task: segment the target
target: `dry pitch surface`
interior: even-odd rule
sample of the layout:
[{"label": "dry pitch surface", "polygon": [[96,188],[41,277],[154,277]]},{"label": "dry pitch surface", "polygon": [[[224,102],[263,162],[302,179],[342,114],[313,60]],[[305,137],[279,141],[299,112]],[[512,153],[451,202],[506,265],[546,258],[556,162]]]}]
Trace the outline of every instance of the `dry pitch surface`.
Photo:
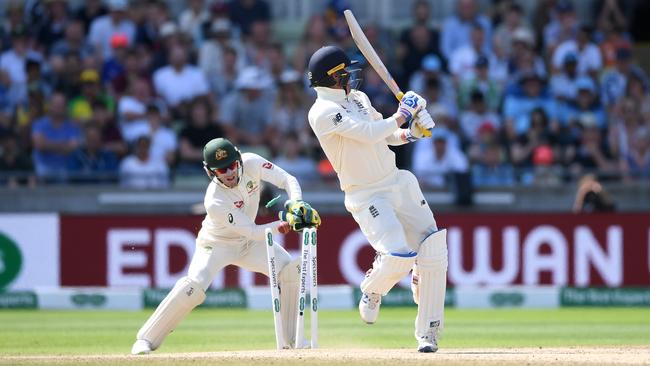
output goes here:
[{"label": "dry pitch surface", "polygon": [[136,356],[115,354],[111,355],[39,356],[16,356],[0,357],[0,365],[191,365],[197,366],[206,365],[357,365],[466,365],[650,365],[650,346],[628,346],[624,347],[578,347],[556,348],[489,348],[471,349],[465,348],[447,349],[441,348],[437,354],[421,354],[411,349],[347,349],[339,350],[327,349],[274,351],[266,350],[219,352],[175,353],[158,353],[145,356]]}]

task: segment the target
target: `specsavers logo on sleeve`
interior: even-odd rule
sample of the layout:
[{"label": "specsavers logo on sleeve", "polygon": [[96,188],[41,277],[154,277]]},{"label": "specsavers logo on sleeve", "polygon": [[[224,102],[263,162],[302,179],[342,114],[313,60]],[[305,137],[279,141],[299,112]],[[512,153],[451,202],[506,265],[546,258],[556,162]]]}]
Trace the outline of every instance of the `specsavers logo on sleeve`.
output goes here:
[{"label": "specsavers logo on sleeve", "polygon": [[57,214],[0,214],[0,291],[5,289],[10,290],[32,289],[39,286],[60,286],[59,263],[59,218]]}]

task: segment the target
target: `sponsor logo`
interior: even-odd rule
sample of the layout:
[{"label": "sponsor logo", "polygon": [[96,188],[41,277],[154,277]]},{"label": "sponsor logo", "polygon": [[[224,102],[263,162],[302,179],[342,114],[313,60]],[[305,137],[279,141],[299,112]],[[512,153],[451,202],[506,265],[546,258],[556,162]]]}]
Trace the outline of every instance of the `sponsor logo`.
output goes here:
[{"label": "sponsor logo", "polygon": [[431,328],[438,327],[440,325],[440,321],[438,320],[434,321],[431,321],[429,324],[430,329]]},{"label": "sponsor logo", "polygon": [[271,169],[273,168],[273,164],[269,162],[266,162],[262,164],[262,167],[266,169]]},{"label": "sponsor logo", "polygon": [[332,121],[334,125],[334,126],[338,126],[342,121],[342,117],[341,113],[337,113],[333,118],[332,116]]},{"label": "sponsor logo", "polygon": [[516,292],[497,292],[492,294],[489,299],[491,304],[496,307],[509,306],[521,306],[523,303],[525,298],[523,294]]},{"label": "sponsor logo", "polygon": [[226,150],[219,148],[221,149],[217,149],[215,156],[217,160],[221,160],[228,157],[228,154]]},{"label": "sponsor logo", "polygon": [[378,210],[376,209],[374,205],[369,207],[369,210],[373,218],[375,218],[380,215],[379,214]]},{"label": "sponsor logo", "polygon": [[186,290],[186,294],[188,297],[192,295],[194,291],[194,288],[192,287],[191,286],[187,292]]},{"label": "sponsor logo", "polygon": [[235,207],[240,208],[243,206],[244,202],[242,201],[237,201],[235,202],[234,203]]},{"label": "sponsor logo", "polygon": [[230,212],[227,217],[228,218],[228,222],[232,224],[234,220],[233,216]]},{"label": "sponsor logo", "polygon": [[79,307],[87,306],[94,307],[100,307],[106,304],[107,299],[104,294],[94,293],[89,294],[87,293],[76,293],[78,294],[71,295],[70,299],[73,304]]},{"label": "sponsor logo", "polygon": [[0,233],[0,289],[5,287],[15,280],[21,270],[23,259],[17,244],[4,234]]},{"label": "sponsor logo", "polygon": [[426,201],[424,200],[425,199],[421,200],[420,204],[422,205],[420,206],[425,206],[426,205]]}]

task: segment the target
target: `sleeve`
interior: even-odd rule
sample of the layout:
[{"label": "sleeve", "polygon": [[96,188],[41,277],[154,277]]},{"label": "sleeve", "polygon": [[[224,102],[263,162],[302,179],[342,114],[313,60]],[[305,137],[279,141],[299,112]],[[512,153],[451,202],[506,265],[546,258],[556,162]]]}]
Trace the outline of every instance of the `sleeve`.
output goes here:
[{"label": "sleeve", "polygon": [[278,166],[265,159],[260,156],[251,154],[252,156],[250,161],[255,169],[258,169],[260,178],[262,180],[271,183],[277,187],[285,190],[291,200],[302,200],[302,195],[301,188],[297,179]]},{"label": "sleeve", "polygon": [[207,213],[214,220],[219,221],[225,224],[225,226],[240,235],[251,240],[264,240],[265,232],[266,228],[271,228],[275,235],[279,234],[277,227],[279,226],[280,220],[261,225],[258,225],[254,222],[240,210],[235,208],[229,209],[223,205],[223,201],[216,199],[214,199],[205,203]]},{"label": "sleeve", "polygon": [[331,108],[325,110],[316,118],[315,125],[319,135],[324,135],[335,134],[361,142],[366,143],[376,143],[385,139],[398,129],[397,123],[394,117],[370,122],[360,122],[350,118],[341,108]]},{"label": "sleeve", "polygon": [[386,141],[388,145],[397,146],[403,145],[407,143],[402,137],[402,136],[406,130],[400,128],[394,132],[386,138]]}]

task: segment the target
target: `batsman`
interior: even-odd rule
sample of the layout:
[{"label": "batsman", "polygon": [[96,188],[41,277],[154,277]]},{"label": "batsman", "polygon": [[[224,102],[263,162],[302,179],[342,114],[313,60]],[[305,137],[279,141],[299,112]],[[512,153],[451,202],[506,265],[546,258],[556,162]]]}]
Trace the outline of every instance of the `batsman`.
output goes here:
[{"label": "batsman", "polygon": [[425,136],[425,131],[436,126],[426,109],[426,100],[411,90],[404,94],[395,113],[386,119],[374,109],[366,95],[357,89],[360,82],[359,71],[344,51],[335,46],[326,46],[316,51],[311,57],[308,68],[311,85],[316,91],[318,97],[308,113],[309,123],[338,176],[341,190],[345,193],[344,204],[377,254],[372,266],[361,283],[362,297],[358,307],[362,320],[371,325],[378,319],[381,297],[412,270],[412,285],[413,297],[418,306],[415,331],[419,352],[436,352],[438,348],[438,336],[443,326],[444,301],[446,285],[447,259],[446,230],[439,230],[432,213],[415,177],[410,171],[397,169],[394,154],[388,146],[413,142]]},{"label": "batsman", "polygon": [[[296,179],[281,168],[253,153],[243,153],[227,139],[217,138],[208,142],[203,149],[203,166],[210,180],[204,199],[206,214],[196,240],[196,245],[187,276],[180,279],[138,332],[132,348],[132,354],[147,354],[159,348],[166,336],[173,331],[189,312],[205,300],[207,290],[217,273],[227,265],[232,264],[248,270],[268,275],[268,269],[265,242],[265,229],[270,228],[274,234],[285,234],[291,230],[300,231],[306,227],[318,227],[321,222],[318,212],[302,199],[301,187]],[[286,338],[286,344],[295,345],[299,263],[301,259],[291,260],[289,253],[279,246],[276,253],[280,294],[283,333]],[[290,199],[285,203],[286,211],[280,212],[280,220],[263,225],[254,224],[259,205],[262,180],[286,191]]]}]

